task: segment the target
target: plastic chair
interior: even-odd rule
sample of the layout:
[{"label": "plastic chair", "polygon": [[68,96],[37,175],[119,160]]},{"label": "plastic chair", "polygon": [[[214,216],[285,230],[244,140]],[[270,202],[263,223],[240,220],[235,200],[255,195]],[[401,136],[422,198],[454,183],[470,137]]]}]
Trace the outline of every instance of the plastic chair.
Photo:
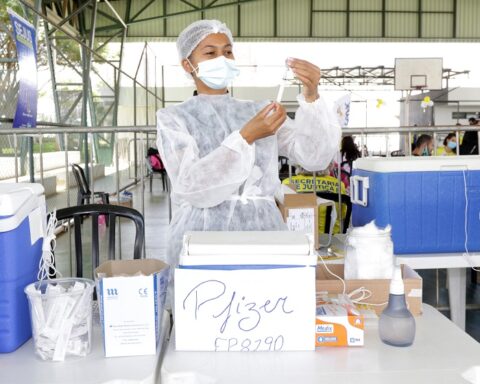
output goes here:
[{"label": "plastic chair", "polygon": [[149,177],[150,187],[150,192],[152,192],[152,186],[153,178],[154,174],[160,174],[162,178],[162,183],[163,191],[168,191],[168,188],[167,173],[165,169],[159,170],[154,170],[147,156],[145,160],[147,171],[147,177]]},{"label": "plastic chair", "polygon": [[72,164],[72,174],[73,172],[78,187],[77,200],[77,205],[80,205],[94,203],[93,199],[99,196],[103,204],[109,204],[109,194],[105,192],[96,192],[92,193],[89,187],[89,184],[85,175],[83,168],[76,164]]},{"label": "plastic chair", "polygon": [[92,265],[92,272],[99,264],[100,259],[99,254],[99,215],[105,215],[109,224],[108,261],[115,259],[116,217],[131,219],[134,223],[136,229],[133,254],[133,259],[140,259],[142,255],[143,249],[145,229],[144,224],[144,218],[140,212],[132,208],[117,205],[99,204],[89,204],[59,209],[56,212],[57,221],[65,220],[69,220],[73,218],[74,224],[76,267],[76,277],[83,277],[82,225],[82,218],[85,216],[91,216],[91,243]]},{"label": "plastic chair", "polygon": [[[352,208],[352,204],[349,196],[343,193],[341,196],[342,205],[345,204],[347,208],[345,217],[343,220],[343,233],[346,233],[350,223]],[[334,201],[338,203],[339,201],[339,196],[337,193],[323,192],[316,192],[317,196],[326,199]],[[330,221],[332,206],[327,206],[325,221],[325,228],[324,233],[328,233],[330,228]],[[341,212],[337,214],[341,215]]]}]

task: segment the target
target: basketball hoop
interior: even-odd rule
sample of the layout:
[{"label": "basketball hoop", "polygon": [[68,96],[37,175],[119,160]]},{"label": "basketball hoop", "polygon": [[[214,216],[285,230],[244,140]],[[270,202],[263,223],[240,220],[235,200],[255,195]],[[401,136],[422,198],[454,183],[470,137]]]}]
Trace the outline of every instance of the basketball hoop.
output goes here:
[{"label": "basketball hoop", "polygon": [[443,58],[395,58],[395,90],[405,91],[422,90],[438,90],[442,89],[443,63]]}]

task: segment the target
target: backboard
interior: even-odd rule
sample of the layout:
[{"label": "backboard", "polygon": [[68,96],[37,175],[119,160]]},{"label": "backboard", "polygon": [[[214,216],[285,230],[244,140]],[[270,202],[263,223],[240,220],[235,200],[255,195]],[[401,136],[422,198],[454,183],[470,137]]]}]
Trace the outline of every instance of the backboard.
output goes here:
[{"label": "backboard", "polygon": [[442,90],[443,58],[395,58],[395,81],[394,90]]}]

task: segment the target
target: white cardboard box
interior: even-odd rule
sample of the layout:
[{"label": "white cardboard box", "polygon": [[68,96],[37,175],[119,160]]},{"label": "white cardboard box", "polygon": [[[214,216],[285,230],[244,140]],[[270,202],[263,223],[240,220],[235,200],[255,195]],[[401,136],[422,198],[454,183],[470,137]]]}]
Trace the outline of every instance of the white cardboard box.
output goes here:
[{"label": "white cardboard box", "polygon": [[[316,257],[313,253],[313,242],[306,234],[284,231],[271,232],[192,232],[186,234],[180,267],[175,270],[175,309],[176,349],[184,351],[277,351],[314,350],[315,338],[315,273]],[[278,248],[280,242],[283,246]]]},{"label": "white cardboard box", "polygon": [[108,261],[100,265],[95,271],[100,314],[103,329],[105,357],[144,355],[155,354],[160,332],[161,317],[163,313],[168,282],[169,272],[168,265],[159,260],[146,259],[130,260]]}]

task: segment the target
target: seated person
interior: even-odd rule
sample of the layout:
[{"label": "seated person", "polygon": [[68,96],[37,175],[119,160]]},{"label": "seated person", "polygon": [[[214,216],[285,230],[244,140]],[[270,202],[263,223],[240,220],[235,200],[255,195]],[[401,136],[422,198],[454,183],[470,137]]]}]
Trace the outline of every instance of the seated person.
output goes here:
[{"label": "seated person", "polygon": [[[296,170],[296,175],[291,177],[291,183],[289,178],[283,179],[282,184],[294,186],[297,193],[310,193],[314,192],[313,183],[313,174],[305,170],[301,167],[297,165]],[[329,175],[329,168],[324,171],[316,173],[316,192],[325,192],[338,194],[338,179],[335,178]],[[329,232],[329,228],[325,228],[325,221],[327,208],[321,205],[318,209],[318,227],[320,233]],[[338,201],[335,205],[337,214],[337,218],[334,227],[333,233],[340,233],[340,226],[339,213],[340,211]],[[345,219],[347,210],[347,205],[342,202],[342,218]],[[343,181],[341,184],[341,192],[344,196],[346,193],[346,189]]]},{"label": "seated person", "polygon": [[413,156],[431,156],[434,146],[434,144],[432,136],[425,134],[421,134],[418,138],[415,143],[415,147],[412,153]]},{"label": "seated person", "polygon": [[456,155],[456,151],[457,143],[456,135],[454,132],[450,132],[445,138],[443,142],[443,147],[441,147],[437,148],[437,150],[436,155],[443,156],[452,156]]}]

